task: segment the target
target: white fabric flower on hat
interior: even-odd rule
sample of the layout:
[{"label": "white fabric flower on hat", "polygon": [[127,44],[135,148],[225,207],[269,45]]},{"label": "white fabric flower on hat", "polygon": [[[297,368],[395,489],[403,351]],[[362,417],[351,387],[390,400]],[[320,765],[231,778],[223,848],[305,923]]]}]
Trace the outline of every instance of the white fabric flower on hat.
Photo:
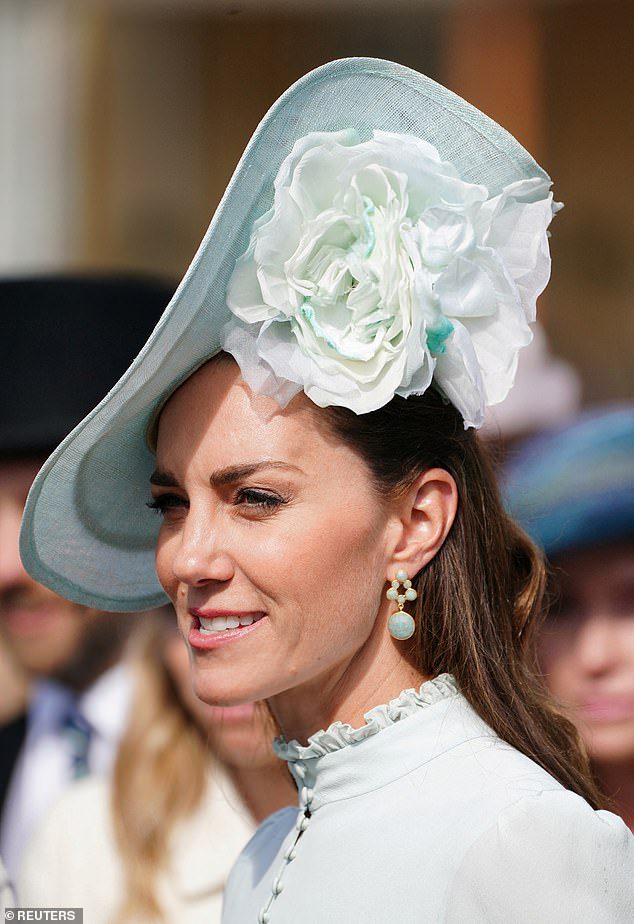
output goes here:
[{"label": "white fabric flower on hat", "polygon": [[319,406],[341,405],[363,414],[387,404],[394,395],[422,394],[433,380],[460,411],[467,427],[482,425],[485,406],[503,401],[514,380],[519,349],[530,341],[536,300],[548,281],[550,269],[547,229],[555,209],[547,177],[517,181],[491,197],[486,187],[464,181],[432,145],[416,137],[375,131],[372,140],[361,142],[353,130],[333,133],[313,133],[298,140],[275,177],[273,207],[254,224],[248,249],[238,261],[228,286],[227,303],[234,316],[223,330],[223,347],[235,357],[248,384],[257,392],[271,395],[284,405],[301,389]]}]

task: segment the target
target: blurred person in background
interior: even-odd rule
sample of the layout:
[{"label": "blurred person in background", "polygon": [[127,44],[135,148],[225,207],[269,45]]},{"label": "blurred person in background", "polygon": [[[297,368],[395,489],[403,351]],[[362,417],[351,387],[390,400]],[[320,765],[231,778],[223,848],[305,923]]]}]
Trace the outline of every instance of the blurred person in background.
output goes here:
[{"label": "blurred person in background", "polygon": [[[9,723],[24,712],[29,694],[30,681],[27,673],[17,659],[13,651],[2,634],[0,634],[0,728]],[[4,755],[0,753],[0,766]],[[2,774],[0,769],[0,779]]]},{"label": "blurred person in background", "polygon": [[[46,809],[72,778],[94,771],[104,771],[111,765],[127,713],[131,683],[122,657],[133,620],[129,617],[103,613],[70,603],[31,579],[22,566],[17,548],[20,519],[30,485],[43,459],[120,376],[155,323],[170,296],[171,288],[159,282],[126,278],[38,277],[0,281],[4,351],[1,371],[0,406],[0,636],[14,673],[5,674],[13,706],[0,720],[0,852],[13,879],[16,875],[26,842]],[[15,693],[22,677],[23,695]]]},{"label": "blurred person in background", "polygon": [[17,892],[23,905],[82,906],[89,924],[126,924],[162,921],[184,924],[220,924],[223,888],[231,866],[259,822],[278,809],[294,803],[298,793],[285,765],[274,755],[270,744],[275,724],[262,704],[223,708],[204,704],[193,694],[188,655],[171,607],[165,607],[160,618],[146,622],[137,638],[136,683],[130,721],[119,749],[112,779],[92,777],[68,788],[28,847]]},{"label": "blurred person in background", "polygon": [[5,911],[7,907],[11,907],[16,905],[16,900],[12,885],[5,867],[0,858],[0,913],[5,920],[10,919],[5,916]]},{"label": "blurred person in background", "polygon": [[[24,717],[29,694],[29,677],[17,660],[2,634],[0,632],[0,807],[4,800],[6,785],[12,769],[15,757],[15,741],[19,743],[23,735]],[[0,914],[4,914],[5,907],[15,904],[9,876],[0,857]],[[0,509],[0,520],[3,515]]]},{"label": "blurred person in background", "polygon": [[509,462],[506,474],[506,491],[510,510],[545,552],[551,564],[551,601],[541,633],[539,648],[540,663],[548,686],[581,731],[599,784],[634,831],[634,404],[589,412],[567,427],[555,429],[528,441]]}]

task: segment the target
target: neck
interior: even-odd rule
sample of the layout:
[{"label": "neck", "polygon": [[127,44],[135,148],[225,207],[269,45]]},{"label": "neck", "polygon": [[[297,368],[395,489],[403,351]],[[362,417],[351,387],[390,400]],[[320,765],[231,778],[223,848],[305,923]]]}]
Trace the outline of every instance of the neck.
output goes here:
[{"label": "neck", "polygon": [[310,735],[338,720],[356,727],[364,725],[364,714],[374,706],[382,704],[398,696],[403,689],[416,688],[429,678],[405,659],[399,646],[404,644],[393,639],[386,630],[385,621],[379,616],[367,641],[351,658],[339,663],[307,682],[270,698],[268,704],[286,739],[305,744]]},{"label": "neck", "polygon": [[594,770],[601,789],[615,803],[615,809],[632,831],[634,831],[634,760],[616,764],[607,764],[594,763]]},{"label": "neck", "polygon": [[277,763],[264,768],[252,767],[227,767],[227,771],[239,795],[257,824],[282,807],[297,804],[297,790],[285,763],[277,760]]}]

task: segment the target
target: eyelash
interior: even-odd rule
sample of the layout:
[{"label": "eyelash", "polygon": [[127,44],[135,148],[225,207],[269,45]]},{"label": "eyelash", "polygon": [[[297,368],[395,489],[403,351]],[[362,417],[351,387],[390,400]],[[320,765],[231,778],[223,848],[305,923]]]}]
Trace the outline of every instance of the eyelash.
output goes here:
[{"label": "eyelash", "polygon": [[[244,506],[263,511],[272,511],[289,502],[284,498],[255,489],[244,488],[237,491],[233,502],[250,497],[259,499]],[[160,515],[165,515],[166,510],[187,505],[184,499],[176,495],[170,494],[163,494],[152,500],[145,505]],[[242,505],[238,502],[237,506]]]}]

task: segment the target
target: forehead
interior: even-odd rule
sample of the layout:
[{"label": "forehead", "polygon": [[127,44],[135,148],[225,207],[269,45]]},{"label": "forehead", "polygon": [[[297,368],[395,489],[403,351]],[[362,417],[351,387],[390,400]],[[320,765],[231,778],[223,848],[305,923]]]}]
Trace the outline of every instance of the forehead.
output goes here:
[{"label": "forehead", "polygon": [[599,545],[567,552],[553,558],[554,577],[561,582],[593,586],[597,580],[605,586],[616,580],[634,575],[634,539],[627,538]]},{"label": "forehead", "polygon": [[271,398],[253,393],[241,378],[239,368],[234,361],[227,359],[221,362],[211,361],[196,372],[174,393],[161,413],[158,426],[157,457],[160,465],[169,468],[184,464],[196,454],[202,454],[217,467],[248,459],[282,458],[296,464],[326,462],[326,456],[333,461],[352,454],[350,450],[330,435],[320,412],[302,392],[283,409]]}]

